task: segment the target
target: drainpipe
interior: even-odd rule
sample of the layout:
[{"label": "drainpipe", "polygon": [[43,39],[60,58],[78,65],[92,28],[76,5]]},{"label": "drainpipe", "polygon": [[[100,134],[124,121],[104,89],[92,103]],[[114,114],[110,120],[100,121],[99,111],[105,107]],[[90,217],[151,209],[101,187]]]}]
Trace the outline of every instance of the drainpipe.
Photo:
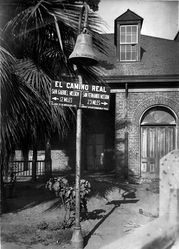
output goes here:
[{"label": "drainpipe", "polygon": [[127,181],[128,179],[128,115],[127,111],[128,107],[128,83],[125,83],[125,100],[126,104],[125,106],[126,110],[125,110],[126,112],[125,117],[126,121],[125,128],[125,135],[124,133],[125,139],[125,163],[124,176]]}]

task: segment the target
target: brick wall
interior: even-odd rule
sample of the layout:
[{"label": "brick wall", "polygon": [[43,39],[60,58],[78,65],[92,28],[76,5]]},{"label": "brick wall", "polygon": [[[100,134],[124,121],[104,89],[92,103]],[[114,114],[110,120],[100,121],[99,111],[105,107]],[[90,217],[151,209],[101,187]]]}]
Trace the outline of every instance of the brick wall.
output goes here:
[{"label": "brick wall", "polygon": [[[156,91],[152,90],[148,91],[133,90],[131,91],[129,90],[127,98],[124,91],[118,92],[116,94],[116,104],[115,127],[115,139],[116,161],[116,168],[118,172],[125,173],[126,163],[128,164],[129,173],[133,175],[140,176],[140,121],[144,113],[149,109],[156,106],[163,106],[170,109],[176,117],[177,143],[178,149],[179,147],[179,91],[161,91],[163,90]],[[128,148],[126,148],[125,133],[128,133]],[[127,153],[127,159],[125,158]]]}]

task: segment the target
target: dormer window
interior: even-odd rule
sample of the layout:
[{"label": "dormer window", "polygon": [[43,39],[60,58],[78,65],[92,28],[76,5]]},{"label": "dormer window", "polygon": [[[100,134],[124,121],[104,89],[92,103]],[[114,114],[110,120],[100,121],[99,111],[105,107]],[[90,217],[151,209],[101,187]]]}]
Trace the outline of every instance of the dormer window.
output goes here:
[{"label": "dormer window", "polygon": [[137,61],[138,59],[138,25],[121,25],[120,28],[120,61]]},{"label": "dormer window", "polygon": [[116,47],[116,53],[117,57],[120,62],[132,62],[139,61],[140,59],[140,31],[142,26],[143,20],[143,18],[142,18],[135,13],[128,9],[124,14],[115,19],[115,25],[114,40]]}]

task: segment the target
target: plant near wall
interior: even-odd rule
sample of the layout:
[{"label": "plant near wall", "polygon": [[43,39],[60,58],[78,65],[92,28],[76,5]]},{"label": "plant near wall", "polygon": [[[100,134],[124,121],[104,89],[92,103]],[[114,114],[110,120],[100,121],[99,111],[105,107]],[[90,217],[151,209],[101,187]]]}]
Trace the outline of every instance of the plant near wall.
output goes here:
[{"label": "plant near wall", "polygon": [[[67,179],[63,177],[55,177],[49,179],[44,187],[54,193],[56,197],[59,197],[59,200],[62,204],[65,210],[65,214],[64,216],[62,228],[64,228],[71,227],[74,221],[75,201],[75,186],[70,186]],[[80,208],[81,212],[83,212],[85,219],[87,216],[87,211],[88,213],[87,205],[89,194],[91,191],[91,186],[90,182],[84,179],[80,179]]]}]

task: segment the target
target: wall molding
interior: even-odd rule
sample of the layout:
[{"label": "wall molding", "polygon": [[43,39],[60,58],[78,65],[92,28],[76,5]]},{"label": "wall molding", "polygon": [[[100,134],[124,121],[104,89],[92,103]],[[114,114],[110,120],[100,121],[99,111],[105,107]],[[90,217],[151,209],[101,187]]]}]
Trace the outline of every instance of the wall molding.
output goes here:
[{"label": "wall molding", "polygon": [[[156,88],[154,89],[148,88],[144,89],[128,89],[128,93],[133,93],[148,92],[179,92],[179,88]],[[110,92],[113,93],[123,93],[127,90],[123,89],[111,89]]]}]

